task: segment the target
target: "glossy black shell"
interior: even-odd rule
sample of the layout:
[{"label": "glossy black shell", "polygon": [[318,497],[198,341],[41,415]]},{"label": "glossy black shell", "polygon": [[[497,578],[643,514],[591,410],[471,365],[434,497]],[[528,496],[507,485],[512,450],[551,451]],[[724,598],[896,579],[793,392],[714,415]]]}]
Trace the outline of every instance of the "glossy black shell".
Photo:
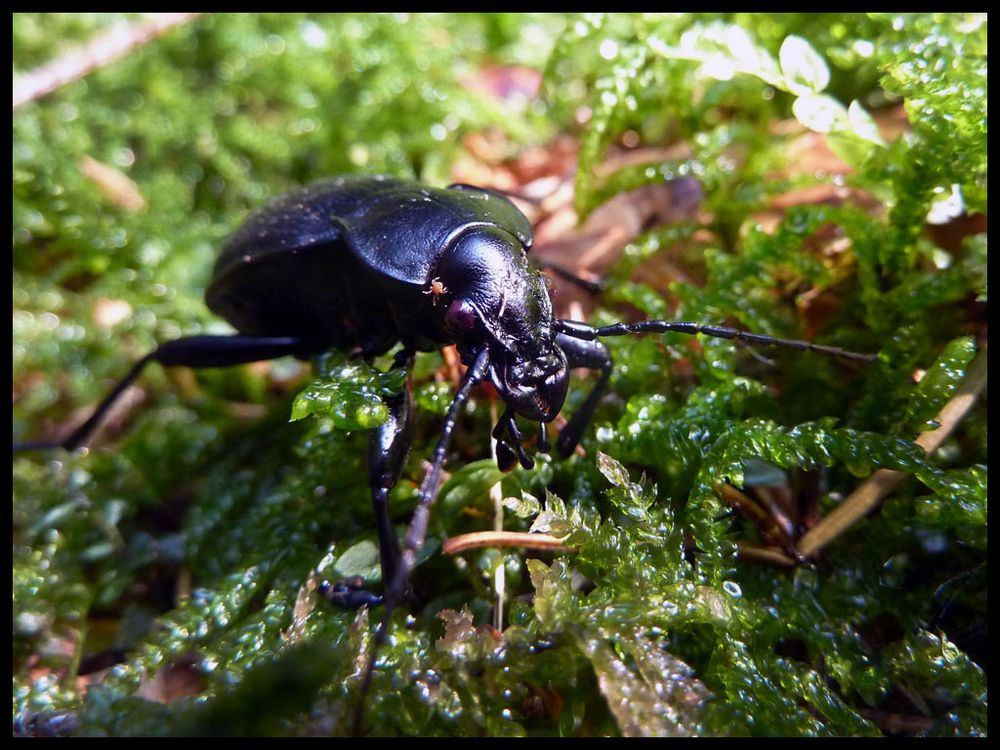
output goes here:
[{"label": "glossy black shell", "polygon": [[311,185],[281,197],[255,213],[231,236],[220,252],[206,296],[207,306],[245,335],[301,337],[305,343],[302,357],[334,348],[374,355],[383,353],[399,342],[419,350],[428,350],[453,341],[441,322],[442,314],[430,289],[439,257],[458,234],[476,225],[498,227],[511,235],[526,249],[531,246],[531,225],[509,200],[495,192],[463,186],[440,189],[383,177],[346,176]]}]

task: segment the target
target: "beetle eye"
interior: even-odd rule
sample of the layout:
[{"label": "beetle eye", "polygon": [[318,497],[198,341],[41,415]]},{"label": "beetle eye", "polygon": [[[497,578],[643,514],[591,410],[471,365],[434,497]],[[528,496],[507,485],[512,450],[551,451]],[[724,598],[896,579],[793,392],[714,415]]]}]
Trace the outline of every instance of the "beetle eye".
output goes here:
[{"label": "beetle eye", "polygon": [[450,330],[457,334],[466,334],[470,332],[475,328],[477,321],[475,309],[471,303],[463,299],[459,299],[450,303],[445,314],[445,323]]}]

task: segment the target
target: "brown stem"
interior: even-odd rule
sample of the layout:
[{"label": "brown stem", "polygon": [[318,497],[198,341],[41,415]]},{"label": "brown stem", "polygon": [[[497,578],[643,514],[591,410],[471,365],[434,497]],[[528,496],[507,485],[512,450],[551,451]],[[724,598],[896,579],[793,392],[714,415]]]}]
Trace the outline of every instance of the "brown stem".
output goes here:
[{"label": "brown stem", "polygon": [[450,538],[443,543],[442,550],[444,554],[452,555],[472,549],[487,547],[518,547],[563,552],[573,552],[575,548],[564,545],[561,540],[546,534],[536,533],[501,531],[484,531],[464,534]]},{"label": "brown stem", "polygon": [[737,556],[742,560],[786,567],[796,567],[799,563],[787,554],[778,546],[760,546],[742,542],[737,542]]},{"label": "brown stem", "polygon": [[[882,500],[892,492],[907,475],[896,470],[880,469],[872,474],[847,498],[799,540],[798,550],[801,555],[808,557],[814,554],[879,505]],[[934,420],[941,426],[931,431],[922,433],[913,441],[929,454],[936,450],[952,432],[971,407],[987,382],[987,349],[984,345],[971,363],[964,382],[954,396],[945,405]]]}]

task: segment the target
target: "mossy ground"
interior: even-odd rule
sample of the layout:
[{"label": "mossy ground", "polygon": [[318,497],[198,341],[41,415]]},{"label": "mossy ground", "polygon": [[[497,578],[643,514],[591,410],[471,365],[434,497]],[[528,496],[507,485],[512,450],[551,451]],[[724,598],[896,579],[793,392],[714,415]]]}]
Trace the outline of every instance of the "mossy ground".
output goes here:
[{"label": "mossy ground", "polygon": [[[580,455],[500,476],[488,458],[491,397],[479,393],[463,417],[415,585],[419,606],[397,613],[368,698],[366,725],[382,734],[637,734],[806,735],[986,733],[986,393],[941,446],[928,455],[913,443],[957,392],[986,337],[986,20],[962,15],[412,16],[203,15],[13,113],[13,369],[15,441],[51,436],[86,413],[139,356],[171,337],[228,330],[201,303],[216,248],[248,211],[292,186],[340,172],[388,173],[446,185],[457,174],[490,174],[529,148],[545,152],[559,135],[578,141],[574,205],[581,218],[614,195],[668,178],[695,177],[704,195],[696,218],[651,229],[628,244],[592,321],[663,317],[714,322],[880,354],[868,367],[797,352],[751,352],[730,342],[675,335],[610,339],[617,369]],[[371,397],[395,386],[363,367],[334,358],[289,423],[294,396],[310,384],[309,367],[295,362],[200,372],[151,369],[89,452],[15,455],[13,470],[13,716],[20,730],[113,734],[316,734],[350,732],[363,656],[378,616],[341,611],[315,599],[312,577],[372,573],[374,532],[365,479],[365,425],[380,417]],[[725,486],[797,509],[796,536],[881,467],[908,477],[875,512],[859,520],[805,565],[776,569],[735,551],[774,545],[769,527],[732,512]],[[14,14],[14,78],[112,26],[136,16]],[[440,354],[423,354],[413,375],[419,423],[413,456],[392,500],[394,517],[404,529],[449,395]],[[493,525],[490,488],[501,480],[508,528],[563,536],[574,553],[536,556],[508,547],[444,557],[442,539]],[[475,76],[513,68],[544,71],[541,93],[532,100],[486,94]],[[608,157],[637,147],[682,147],[655,162],[601,171]],[[490,626],[499,571],[509,600],[502,632]],[[566,411],[579,405],[588,384],[576,378]],[[485,134],[494,160],[469,147]],[[820,151],[834,161],[795,170]],[[660,285],[664,263],[684,271]]]}]

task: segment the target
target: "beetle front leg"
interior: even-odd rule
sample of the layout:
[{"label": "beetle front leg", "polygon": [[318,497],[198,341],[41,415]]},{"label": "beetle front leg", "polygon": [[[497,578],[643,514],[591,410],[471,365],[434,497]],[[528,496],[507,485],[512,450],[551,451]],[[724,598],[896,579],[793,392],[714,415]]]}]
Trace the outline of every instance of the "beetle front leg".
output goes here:
[{"label": "beetle front leg", "polygon": [[384,581],[384,607],[383,616],[374,636],[362,680],[354,721],[354,734],[361,734],[365,701],[372,679],[377,655],[386,638],[394,609],[404,600],[411,572],[415,564],[416,556],[425,540],[430,511],[436,497],[453,430],[474,386],[486,376],[489,364],[488,349],[485,347],[477,353],[449,407],[433,457],[432,464],[420,488],[420,499],[405,537],[399,564],[393,577]]}]

